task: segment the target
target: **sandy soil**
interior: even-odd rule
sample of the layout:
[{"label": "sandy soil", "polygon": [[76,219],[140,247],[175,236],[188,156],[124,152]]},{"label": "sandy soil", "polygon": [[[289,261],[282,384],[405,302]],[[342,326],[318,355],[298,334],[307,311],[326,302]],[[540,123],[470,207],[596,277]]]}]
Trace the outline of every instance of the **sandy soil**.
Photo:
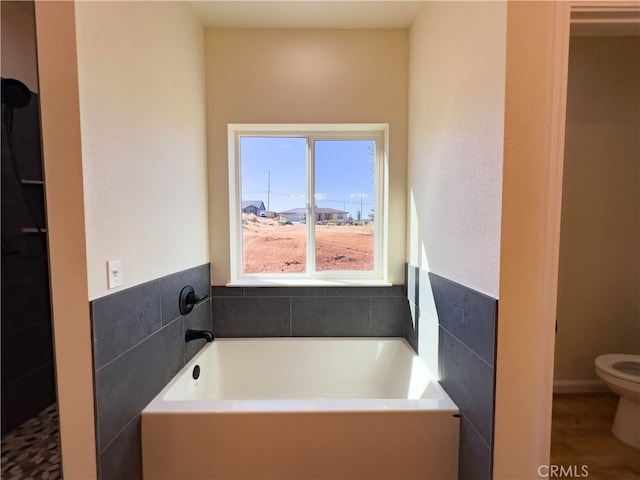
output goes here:
[{"label": "sandy soil", "polygon": [[[275,220],[243,215],[243,246],[245,262],[245,273],[293,273],[304,272],[306,267],[306,224],[283,225]],[[372,225],[358,226],[316,225],[316,269],[320,271],[325,270],[373,270],[373,236]]]}]

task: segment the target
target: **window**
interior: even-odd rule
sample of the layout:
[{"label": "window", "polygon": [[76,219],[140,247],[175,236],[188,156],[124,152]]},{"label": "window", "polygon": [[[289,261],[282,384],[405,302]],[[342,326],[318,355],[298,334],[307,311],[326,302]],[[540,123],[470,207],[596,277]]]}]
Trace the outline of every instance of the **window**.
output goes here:
[{"label": "window", "polygon": [[386,189],[385,185],[387,125],[229,125],[229,156],[232,283],[253,282],[272,282],[295,285],[298,281],[313,283],[332,281],[351,283],[383,282],[386,270],[385,239]]}]

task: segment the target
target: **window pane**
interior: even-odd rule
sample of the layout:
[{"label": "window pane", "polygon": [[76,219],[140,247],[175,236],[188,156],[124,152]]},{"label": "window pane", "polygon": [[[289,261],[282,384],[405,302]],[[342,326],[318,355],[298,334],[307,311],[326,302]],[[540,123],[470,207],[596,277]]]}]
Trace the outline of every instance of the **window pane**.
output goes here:
[{"label": "window pane", "polygon": [[243,274],[265,273],[272,274],[306,272],[306,226],[303,222],[306,203],[306,177],[307,150],[305,138],[270,137],[241,137],[240,142],[241,206],[242,226],[242,256]]},{"label": "window pane", "polygon": [[375,140],[323,140],[315,142],[315,213],[316,271],[374,271],[374,233],[373,222],[375,218]]}]

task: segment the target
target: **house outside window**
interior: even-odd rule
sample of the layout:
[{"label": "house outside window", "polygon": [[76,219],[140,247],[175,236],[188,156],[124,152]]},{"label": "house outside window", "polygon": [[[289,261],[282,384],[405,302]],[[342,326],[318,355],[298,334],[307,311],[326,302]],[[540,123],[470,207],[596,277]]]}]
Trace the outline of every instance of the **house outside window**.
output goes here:
[{"label": "house outside window", "polygon": [[230,238],[232,283],[270,283],[285,284],[339,282],[343,284],[370,284],[385,283],[387,223],[387,144],[388,128],[387,124],[277,125],[229,125]]},{"label": "house outside window", "polygon": [[242,213],[249,214],[258,215],[262,212],[266,212],[263,201],[242,201]]}]

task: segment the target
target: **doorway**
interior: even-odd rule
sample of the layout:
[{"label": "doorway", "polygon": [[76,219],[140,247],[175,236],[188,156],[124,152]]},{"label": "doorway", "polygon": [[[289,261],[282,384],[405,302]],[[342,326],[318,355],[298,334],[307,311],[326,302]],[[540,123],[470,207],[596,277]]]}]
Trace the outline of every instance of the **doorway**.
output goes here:
[{"label": "doorway", "polygon": [[42,163],[34,8],[33,1],[1,2],[2,34],[2,210],[1,311],[2,371],[2,477],[34,477],[55,479],[60,477],[60,458],[53,349],[44,190],[45,186]]},{"label": "doorway", "polygon": [[558,288],[553,410],[552,417],[551,466],[584,468],[594,478],[640,478],[637,451],[619,441],[610,431],[618,398],[596,377],[594,363],[596,356],[607,353],[640,353],[640,192],[640,140],[637,133],[640,129],[640,24],[633,21],[603,22],[598,23],[574,22],[587,17],[583,13],[572,16],[569,56]]}]

